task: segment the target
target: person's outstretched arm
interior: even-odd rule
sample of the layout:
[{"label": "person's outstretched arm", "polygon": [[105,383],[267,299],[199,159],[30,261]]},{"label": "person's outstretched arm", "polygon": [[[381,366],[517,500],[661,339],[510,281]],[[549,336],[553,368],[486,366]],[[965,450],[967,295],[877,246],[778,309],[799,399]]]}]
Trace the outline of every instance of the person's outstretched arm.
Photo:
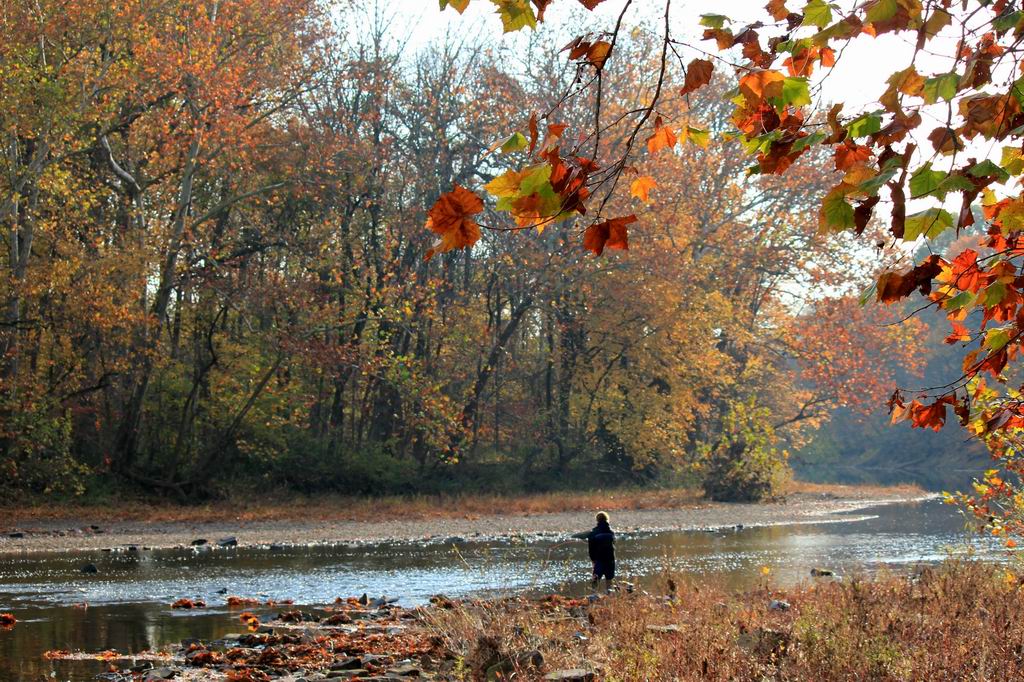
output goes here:
[{"label": "person's outstretched arm", "polygon": [[577,539],[589,539],[592,531],[586,531],[584,532],[578,533],[571,535],[572,538]]}]

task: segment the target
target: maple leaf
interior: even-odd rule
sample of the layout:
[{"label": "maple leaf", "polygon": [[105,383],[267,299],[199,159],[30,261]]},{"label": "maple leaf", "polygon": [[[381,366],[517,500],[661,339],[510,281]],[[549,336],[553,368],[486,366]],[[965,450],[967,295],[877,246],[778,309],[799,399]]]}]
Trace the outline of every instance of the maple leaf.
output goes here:
[{"label": "maple leaf", "polygon": [[748,103],[755,104],[763,99],[779,97],[783,95],[783,88],[786,78],[782,73],[772,70],[763,70],[749,73],[741,78],[739,82],[739,89]]},{"label": "maple leaf", "polygon": [[785,5],[785,0],[769,0],[769,1],[765,8],[776,21],[781,21],[785,19],[789,16],[790,12]]},{"label": "maple leaf", "polygon": [[503,24],[504,33],[514,32],[526,27],[536,29],[537,20],[529,0],[490,0],[496,7]]},{"label": "maple leaf", "polygon": [[600,223],[594,224],[587,228],[584,238],[584,248],[593,251],[596,255],[601,256],[605,248],[624,250],[628,250],[628,243],[627,226],[637,221],[637,216],[631,215],[615,218]]},{"label": "maple leaf", "polygon": [[647,140],[647,145],[649,152],[653,154],[663,149],[674,147],[677,142],[677,137],[675,132],[669,127],[664,125],[662,117],[658,116],[655,121],[655,131]]},{"label": "maple leaf", "polygon": [[835,165],[837,170],[842,171],[848,171],[855,166],[863,164],[867,162],[871,155],[871,148],[848,142],[837,146],[835,152]]},{"label": "maple leaf", "polygon": [[479,196],[457,184],[452,191],[441,196],[429,211],[426,227],[441,236],[440,240],[425,254],[428,260],[436,253],[470,246],[480,239],[481,233],[478,224],[470,217],[483,211],[483,203]]},{"label": "maple leaf", "polygon": [[712,61],[701,59],[694,59],[689,64],[686,69],[684,84],[681,94],[685,95],[702,87],[711,81],[714,67]]},{"label": "maple leaf", "polygon": [[443,10],[449,6],[455,9],[460,15],[468,8],[469,0],[440,0],[440,9]]},{"label": "maple leaf", "polygon": [[632,196],[640,199],[645,202],[649,202],[649,195],[650,191],[656,188],[657,184],[653,177],[645,175],[636,178],[631,184],[630,191]]},{"label": "maple leaf", "polygon": [[589,10],[594,10],[600,3],[605,0],[579,0],[580,4],[581,4]]},{"label": "maple leaf", "polygon": [[587,59],[597,70],[601,70],[609,56],[612,48],[611,43],[604,41],[597,41],[590,46],[587,52]]}]

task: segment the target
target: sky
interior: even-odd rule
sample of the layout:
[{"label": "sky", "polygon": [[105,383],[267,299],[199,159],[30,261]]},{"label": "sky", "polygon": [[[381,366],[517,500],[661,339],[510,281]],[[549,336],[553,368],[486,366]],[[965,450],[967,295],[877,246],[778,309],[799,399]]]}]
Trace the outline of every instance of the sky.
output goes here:
[{"label": "sky", "polygon": [[[904,38],[884,36],[880,38],[855,41],[840,59],[831,75],[824,81],[822,92],[825,99],[831,101],[841,100],[849,102],[848,109],[873,103],[884,90],[886,76],[909,64],[913,46]],[[501,22],[489,0],[472,0],[466,12],[460,16],[452,7],[440,12],[436,0],[392,0],[385,3],[387,12],[395,12],[400,18],[395,25],[402,26],[409,37],[411,47],[424,46],[443,37],[447,30],[458,36],[466,32],[494,36],[497,40],[514,41],[524,39],[521,35],[503,36]],[[762,0],[717,0],[713,3],[699,0],[672,0],[670,19],[674,35],[702,48],[714,51],[713,41],[702,41],[700,35],[703,30],[699,25],[700,14],[713,12],[734,18],[740,24],[765,17]],[[589,23],[601,29],[611,29],[626,0],[606,0],[593,12],[586,11],[574,0],[556,0],[548,10],[545,23],[538,26],[541,31],[559,31],[567,19],[573,16],[589,17]],[[624,22],[629,25],[648,19],[661,21],[665,0],[635,0]],[[930,60],[937,71],[943,70],[938,59],[917,60],[926,66]],[[790,4],[797,8],[800,3],[790,0]],[[843,1],[840,6],[853,4]],[[574,36],[566,34],[567,41]]]},{"label": "sky", "polygon": [[[815,104],[825,110],[831,102],[844,102],[843,117],[881,108],[876,102],[886,88],[886,80],[892,73],[910,66],[915,48],[910,37],[888,34],[875,38],[864,36],[850,42],[841,52],[834,69],[816,71],[812,86],[819,86]],[[490,0],[471,0],[467,11],[460,16],[452,7],[440,12],[437,0],[381,0],[382,11],[395,14],[394,31],[407,39],[409,48],[418,49],[444,38],[447,31],[455,36],[482,35],[505,44],[524,45],[530,29],[503,36],[501,23]],[[736,20],[735,27],[766,17],[764,6],[766,0],[672,0],[670,18],[674,37],[717,54],[713,41],[702,41],[699,15],[708,12],[723,14]],[[611,29],[627,0],[606,0],[590,13],[574,0],[554,0],[538,30],[562,33],[567,43],[573,36],[565,27],[573,16],[582,17],[595,31]],[[953,61],[939,55],[954,52],[957,37],[950,27],[948,35],[941,35],[929,42],[930,49],[918,54],[914,62],[919,72],[926,76],[948,72]],[[922,163],[931,157],[931,146],[925,136],[937,125],[946,123],[946,105],[942,103],[923,108],[924,123],[914,134],[918,149],[917,162]],[[666,0],[634,0],[623,24],[632,27],[646,20],[660,22]],[[959,164],[966,156],[999,159],[999,146],[991,145],[985,148],[968,147],[967,154],[959,156]],[[910,213],[936,205],[934,198],[923,202],[911,200],[908,207]],[[955,211],[959,209],[959,195],[950,195],[945,208]],[[844,10],[850,10],[857,4],[848,0],[832,3]],[[787,0],[791,9],[800,10],[805,0]],[[683,53],[684,60],[704,56],[695,50]],[[938,170],[950,159],[931,159]]]}]

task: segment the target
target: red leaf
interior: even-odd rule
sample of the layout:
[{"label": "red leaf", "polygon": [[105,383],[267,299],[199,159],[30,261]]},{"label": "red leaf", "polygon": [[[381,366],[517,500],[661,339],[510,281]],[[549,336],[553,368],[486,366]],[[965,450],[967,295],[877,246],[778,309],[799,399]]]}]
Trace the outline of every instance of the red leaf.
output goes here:
[{"label": "red leaf", "polygon": [[847,142],[837,146],[835,152],[835,165],[837,170],[845,172],[849,170],[853,167],[867,162],[871,155],[871,148]]},{"label": "red leaf", "polygon": [[440,240],[426,253],[427,260],[437,253],[470,246],[480,239],[481,234],[478,224],[471,217],[483,210],[483,203],[479,196],[457,184],[452,191],[441,196],[429,211],[426,227],[441,236]]},{"label": "red leaf", "polygon": [[689,64],[686,69],[684,84],[681,94],[685,95],[698,89],[709,83],[712,77],[714,67],[712,61],[701,59],[694,59]]},{"label": "red leaf", "polygon": [[601,256],[605,248],[624,250],[628,250],[628,244],[627,225],[637,222],[637,217],[632,215],[614,218],[604,222],[595,224],[587,228],[584,238],[584,248],[593,251],[596,255]]}]

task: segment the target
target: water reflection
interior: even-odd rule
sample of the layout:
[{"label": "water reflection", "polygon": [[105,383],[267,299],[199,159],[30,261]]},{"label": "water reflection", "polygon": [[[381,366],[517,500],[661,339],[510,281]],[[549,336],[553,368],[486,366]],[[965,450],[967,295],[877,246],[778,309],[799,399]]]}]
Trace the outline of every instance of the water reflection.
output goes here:
[{"label": "water reflection", "polygon": [[[216,638],[240,629],[236,614],[223,607],[226,594],[292,600],[299,604],[314,604],[363,592],[400,596],[405,604],[420,603],[439,591],[451,595],[552,591],[583,592],[589,568],[583,543],[500,541],[449,545],[384,545],[373,547],[322,547],[273,550],[176,550],[133,553],[88,552],[71,555],[39,555],[0,558],[0,610],[13,611],[20,623],[10,632],[0,632],[0,679],[38,679],[55,670],[58,679],[88,679],[103,668],[100,664],[52,664],[41,659],[42,651],[53,648],[99,651],[110,648],[135,652],[172,643],[186,637]],[[701,576],[712,575],[734,588],[748,588],[762,580],[761,566],[771,566],[772,581],[791,582],[807,579],[812,566],[842,571],[883,566],[907,567],[944,558],[949,551],[963,551],[967,537],[957,511],[933,501],[915,504],[890,506],[853,514],[855,522],[779,526],[723,532],[675,532],[621,537],[618,549],[622,575],[644,585],[654,585],[666,570]],[[200,612],[173,611],[166,606],[179,597],[202,598],[212,607]],[[1005,554],[992,541],[974,541],[981,556],[1001,557]],[[100,569],[97,575],[82,575],[80,567],[90,561]],[[74,608],[85,601],[89,608]]]}]

